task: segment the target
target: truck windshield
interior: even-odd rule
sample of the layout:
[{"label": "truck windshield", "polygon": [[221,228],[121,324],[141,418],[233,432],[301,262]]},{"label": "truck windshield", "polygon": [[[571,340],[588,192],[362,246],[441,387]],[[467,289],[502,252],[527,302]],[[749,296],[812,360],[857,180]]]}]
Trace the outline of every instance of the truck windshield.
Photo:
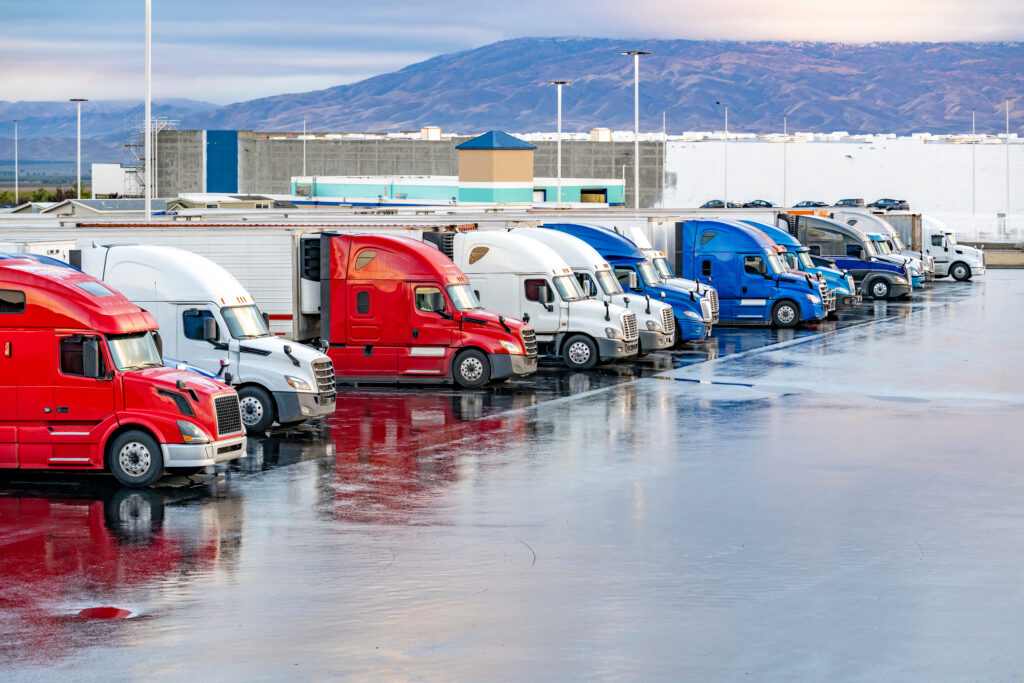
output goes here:
[{"label": "truck windshield", "polygon": [[788,269],[797,270],[799,269],[799,265],[797,255],[791,252],[785,252],[780,255],[780,257]]},{"label": "truck windshield", "polygon": [[222,314],[231,336],[236,339],[249,339],[269,336],[269,331],[264,320],[255,306],[242,306],[221,309]]},{"label": "truck windshield", "polygon": [[884,255],[887,255],[891,253],[891,251],[885,241],[878,240],[871,243],[877,253]]},{"label": "truck windshield", "polygon": [[623,292],[620,284],[611,271],[596,271],[596,278],[600,287],[606,295],[622,294]]},{"label": "truck windshield", "polygon": [[468,283],[459,285],[448,285],[447,289],[450,299],[457,310],[464,311],[478,309],[482,308],[482,306]]},{"label": "truck windshield", "polygon": [[115,366],[123,372],[150,367],[159,367],[163,365],[152,334],[149,331],[122,335],[108,335],[107,340],[109,349]]},{"label": "truck windshield", "polygon": [[776,253],[770,252],[766,254],[768,263],[773,274],[782,274],[786,269],[783,265],[779,257]]},{"label": "truck windshield", "polygon": [[900,251],[905,251],[907,248],[905,244],[899,235],[893,235],[892,240],[896,248]]},{"label": "truck windshield", "polygon": [[872,242],[868,241],[863,243],[865,254],[868,258],[869,257],[877,256],[878,254],[874,247],[872,246]]},{"label": "truck windshield", "polygon": [[661,278],[658,272],[650,262],[641,262],[636,265],[645,286],[655,286],[661,283]]},{"label": "truck windshield", "polygon": [[797,254],[798,261],[800,265],[799,269],[806,270],[811,269],[816,267],[813,262],[808,252],[804,251]]},{"label": "truck windshield", "polygon": [[668,280],[676,277],[668,261],[667,257],[661,256],[663,257],[657,257],[653,259],[653,264],[662,278]]},{"label": "truck windshield", "polygon": [[944,233],[950,245],[957,245],[957,242],[955,237],[953,233]]},{"label": "truck windshield", "polygon": [[586,296],[573,276],[567,275],[557,276],[553,278],[553,283],[563,301],[573,301],[585,299]]}]

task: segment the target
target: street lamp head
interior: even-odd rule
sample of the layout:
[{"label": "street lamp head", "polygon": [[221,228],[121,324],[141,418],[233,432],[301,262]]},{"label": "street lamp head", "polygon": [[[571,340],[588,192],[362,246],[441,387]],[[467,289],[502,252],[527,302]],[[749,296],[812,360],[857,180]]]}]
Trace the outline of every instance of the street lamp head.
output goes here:
[{"label": "street lamp head", "polygon": [[68,101],[75,102],[85,102],[89,101],[88,99],[84,98],[70,98],[70,100]]},{"label": "street lamp head", "polygon": [[554,80],[547,83],[550,85],[571,85],[572,81],[562,80]]},{"label": "street lamp head", "polygon": [[716,101],[715,104],[719,106],[728,107],[728,104],[720,101]]},{"label": "street lamp head", "polygon": [[622,51],[621,54],[626,55],[648,55],[652,54],[651,52],[639,50],[633,50],[629,51]]}]

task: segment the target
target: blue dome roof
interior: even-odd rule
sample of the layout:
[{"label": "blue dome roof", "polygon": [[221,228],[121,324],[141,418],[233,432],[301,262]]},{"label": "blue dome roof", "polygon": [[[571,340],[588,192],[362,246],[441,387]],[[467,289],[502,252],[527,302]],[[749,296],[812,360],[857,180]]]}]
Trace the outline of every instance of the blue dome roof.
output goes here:
[{"label": "blue dome roof", "polygon": [[501,131],[490,131],[456,146],[455,150],[535,150],[536,146]]}]

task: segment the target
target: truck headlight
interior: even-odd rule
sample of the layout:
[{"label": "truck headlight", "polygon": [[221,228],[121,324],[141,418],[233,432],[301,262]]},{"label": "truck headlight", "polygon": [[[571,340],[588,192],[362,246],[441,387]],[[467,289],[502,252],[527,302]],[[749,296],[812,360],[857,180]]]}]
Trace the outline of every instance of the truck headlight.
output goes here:
[{"label": "truck headlight", "polygon": [[806,294],[806,295],[808,299],[811,303],[816,305],[821,303],[821,302],[820,298],[816,295],[810,294]]},{"label": "truck headlight", "polygon": [[696,321],[701,321],[703,320],[700,314],[690,310],[687,310],[683,312],[685,316]]},{"label": "truck headlight", "polygon": [[303,379],[291,376],[285,376],[287,383],[293,388],[299,391],[310,391],[311,389],[310,385]]},{"label": "truck headlight", "polygon": [[509,354],[514,355],[522,355],[523,353],[522,349],[516,344],[505,340],[499,340],[501,345]]},{"label": "truck headlight", "polygon": [[604,329],[606,336],[611,339],[622,339],[623,337],[622,333],[618,330],[614,328],[608,327]]},{"label": "truck headlight", "polygon": [[182,438],[185,443],[201,444],[210,442],[210,438],[202,429],[190,422],[181,420],[177,424]]},{"label": "truck headlight", "polygon": [[896,275],[898,276],[894,276],[894,279],[895,283],[900,284],[907,284],[907,280],[904,277]]},{"label": "truck headlight", "polygon": [[649,331],[653,331],[660,332],[662,329],[661,325],[655,320],[649,320],[646,322],[646,326]]}]

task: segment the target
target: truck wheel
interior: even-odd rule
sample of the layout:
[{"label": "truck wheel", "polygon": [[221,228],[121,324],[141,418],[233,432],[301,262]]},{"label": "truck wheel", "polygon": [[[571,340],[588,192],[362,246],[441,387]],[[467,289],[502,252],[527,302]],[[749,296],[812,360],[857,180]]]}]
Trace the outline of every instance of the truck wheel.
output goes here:
[{"label": "truck wheel", "polygon": [[462,388],[472,389],[482,387],[490,378],[491,370],[488,359],[484,353],[474,349],[469,349],[461,353],[456,357],[452,372],[455,382]]},{"label": "truck wheel", "polygon": [[240,404],[242,421],[247,433],[263,433],[274,423],[274,403],[268,392],[257,386],[246,386],[238,391]]},{"label": "truck wheel", "polygon": [[592,368],[599,361],[599,353],[595,342],[584,335],[574,335],[567,340],[562,349],[563,360],[570,369],[578,370]]},{"label": "truck wheel", "polygon": [[877,279],[872,281],[868,289],[872,297],[877,300],[881,300],[888,299],[890,294],[890,284],[883,279]]},{"label": "truck wheel", "polygon": [[117,437],[109,447],[108,460],[110,470],[114,476],[122,485],[132,487],[146,487],[158,480],[163,475],[163,464],[162,453],[158,444],[148,433],[138,430],[130,430]]},{"label": "truck wheel", "polygon": [[790,300],[782,300],[775,304],[771,314],[772,324],[777,327],[785,329],[792,328],[799,324],[801,317],[801,313],[798,305]]},{"label": "truck wheel", "polygon": [[957,281],[965,281],[970,279],[972,275],[971,269],[967,264],[960,262],[956,262],[951,266],[949,271],[951,276]]}]

